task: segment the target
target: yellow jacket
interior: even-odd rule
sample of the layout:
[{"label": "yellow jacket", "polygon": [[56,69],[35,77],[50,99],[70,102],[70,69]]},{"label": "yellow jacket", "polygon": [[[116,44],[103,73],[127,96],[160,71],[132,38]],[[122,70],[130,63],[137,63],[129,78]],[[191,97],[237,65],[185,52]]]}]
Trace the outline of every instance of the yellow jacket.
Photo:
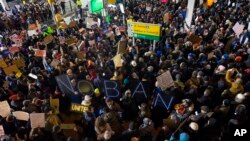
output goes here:
[{"label": "yellow jacket", "polygon": [[233,81],[231,77],[232,77],[233,73],[233,71],[229,70],[228,70],[226,74],[226,78],[225,78],[228,83],[230,84],[230,89],[229,90],[233,95],[237,95],[236,94],[244,92],[244,87],[240,84],[242,83],[237,83],[234,81]]}]

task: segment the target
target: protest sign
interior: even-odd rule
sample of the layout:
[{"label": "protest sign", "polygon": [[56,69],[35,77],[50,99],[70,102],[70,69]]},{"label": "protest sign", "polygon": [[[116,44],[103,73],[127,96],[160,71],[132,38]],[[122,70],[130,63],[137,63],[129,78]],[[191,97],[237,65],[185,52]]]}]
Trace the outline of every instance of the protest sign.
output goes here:
[{"label": "protest sign", "polygon": [[80,104],[72,103],[70,109],[72,112],[83,113],[87,111],[88,111],[89,107],[85,106]]},{"label": "protest sign", "polygon": [[28,26],[28,30],[36,30],[37,27],[36,24],[29,24]]},{"label": "protest sign", "polygon": [[0,115],[5,118],[6,117],[11,113],[11,109],[8,102],[7,101],[7,100],[0,102]]},{"label": "protest sign", "polygon": [[78,51],[80,52],[77,52],[77,58],[80,59],[86,59],[86,53],[82,51]]},{"label": "protest sign", "polygon": [[174,86],[174,82],[170,73],[170,71],[167,71],[165,72],[156,78],[158,82],[159,86],[162,90],[165,90],[170,87]]},{"label": "protest sign", "polygon": [[57,83],[59,87],[62,92],[63,93],[69,95],[74,94],[74,90],[70,81],[69,77],[66,75],[59,75],[61,76],[57,76],[56,79]]},{"label": "protest sign", "polygon": [[77,27],[77,23],[78,25],[77,21],[72,21],[69,23],[69,27],[72,28]]},{"label": "protest sign", "polygon": [[77,42],[76,38],[70,37],[72,38],[66,39],[65,43],[68,45],[68,46],[76,44]]},{"label": "protest sign", "polygon": [[3,127],[3,125],[0,125],[0,137],[4,136],[5,134]]},{"label": "protest sign", "polygon": [[60,62],[59,60],[55,59],[54,58],[50,64],[51,66],[55,68]]},{"label": "protest sign", "polygon": [[7,66],[6,62],[2,59],[0,59],[0,68],[6,68]]},{"label": "protest sign", "polygon": [[202,39],[197,35],[191,35],[188,39],[188,41],[192,42],[193,46],[195,44],[199,44],[200,43]]},{"label": "protest sign", "polygon": [[123,66],[121,58],[121,54],[117,54],[113,59],[115,67],[122,67]]},{"label": "protest sign", "polygon": [[27,32],[28,36],[38,35],[38,32],[35,30],[28,30]]},{"label": "protest sign", "polygon": [[90,46],[93,46],[95,44],[95,40],[90,40],[89,43]]},{"label": "protest sign", "polygon": [[244,27],[245,26],[238,23],[240,22],[238,22],[232,27],[234,28],[232,28],[235,33],[238,38],[243,31]]},{"label": "protest sign", "polygon": [[185,26],[184,26],[187,31],[191,30],[190,29],[193,16],[194,7],[195,3],[195,0],[189,0],[188,3],[187,7],[187,11],[185,21]]},{"label": "protest sign", "polygon": [[60,125],[61,129],[66,130],[71,130],[75,128],[77,126],[74,124],[68,124],[64,123]]},{"label": "protest sign", "polygon": [[54,38],[52,35],[50,35],[46,36],[43,40],[43,44],[46,45],[52,42]]},{"label": "protest sign", "polygon": [[43,57],[41,58],[46,57],[46,50],[36,50],[35,52],[35,56],[38,57]]},{"label": "protest sign", "polygon": [[126,52],[127,46],[127,41],[119,41],[118,44],[117,54],[122,54]]},{"label": "protest sign", "polygon": [[22,111],[14,111],[16,112],[12,112],[13,116],[15,116],[17,120],[19,120],[28,121],[29,119],[29,113]]},{"label": "protest sign", "polygon": [[9,52],[13,54],[15,54],[15,53],[20,51],[19,47],[15,46],[13,46],[9,48]]},{"label": "protest sign", "polygon": [[130,85],[132,97],[135,99],[136,103],[142,103],[147,101],[148,95],[150,92],[150,86],[149,82],[145,81],[137,81],[133,80],[135,81],[131,81]]},{"label": "protest sign", "polygon": [[18,67],[18,68],[25,67],[26,67],[26,66],[25,62],[23,58],[18,59],[12,60],[12,63]]},{"label": "protest sign", "polygon": [[156,94],[156,98],[155,96],[153,104],[154,109],[156,107],[161,107],[167,109],[165,110],[169,110],[171,107],[174,100],[174,97],[168,94],[164,93],[161,91],[160,91]]},{"label": "protest sign", "polygon": [[15,74],[18,72],[20,72],[20,71],[16,65],[14,65],[4,68],[4,71],[6,75]]},{"label": "protest sign", "polygon": [[79,92],[81,92],[83,94],[87,94],[91,92],[92,91],[93,93],[94,89],[93,85],[89,82],[85,80],[82,80],[78,82],[78,88]]},{"label": "protest sign", "polygon": [[31,113],[30,116],[31,128],[39,128],[37,127],[41,128],[44,128],[45,126],[45,113]]},{"label": "protest sign", "polygon": [[59,103],[59,99],[58,98],[56,99],[52,99],[54,98],[50,97],[50,107],[55,110],[56,113],[59,113],[59,108],[60,104]]},{"label": "protest sign", "polygon": [[108,80],[104,80],[103,83],[104,89],[106,96],[112,99],[117,99],[121,96],[120,91],[120,86],[118,81]]},{"label": "protest sign", "polygon": [[22,75],[22,73],[20,71],[15,74],[16,78],[20,78]]}]

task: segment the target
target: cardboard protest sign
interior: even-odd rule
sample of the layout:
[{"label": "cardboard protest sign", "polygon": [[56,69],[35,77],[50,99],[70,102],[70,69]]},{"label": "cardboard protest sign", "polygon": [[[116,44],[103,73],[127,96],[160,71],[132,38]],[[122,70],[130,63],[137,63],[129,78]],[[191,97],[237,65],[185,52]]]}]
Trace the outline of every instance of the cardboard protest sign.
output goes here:
[{"label": "cardboard protest sign", "polygon": [[26,121],[30,120],[29,119],[29,113],[22,111],[14,111],[16,112],[12,112],[13,116],[17,117],[16,118],[16,119]]},{"label": "cardboard protest sign", "polygon": [[35,56],[38,57],[43,57],[41,58],[46,57],[46,50],[36,50],[35,52]]},{"label": "cardboard protest sign", "polygon": [[78,24],[77,21],[72,21],[69,23],[69,27],[72,28],[77,27]]},{"label": "cardboard protest sign", "polygon": [[15,74],[18,72],[20,72],[20,71],[16,65],[14,65],[4,68],[4,71],[6,75]]},{"label": "cardboard protest sign", "polygon": [[14,54],[20,51],[19,47],[15,46],[13,46],[9,48],[9,52],[13,54]]},{"label": "cardboard protest sign", "polygon": [[86,59],[86,53],[82,51],[78,51],[80,52],[77,52],[77,58],[80,59]]},{"label": "cardboard protest sign", "polygon": [[72,38],[66,39],[65,43],[70,46],[71,45],[73,45],[77,43],[77,42],[76,38],[70,37]]},{"label": "cardboard protest sign", "polygon": [[3,127],[3,125],[0,125],[0,137],[4,136],[5,134]]},{"label": "cardboard protest sign", "polygon": [[31,113],[30,116],[31,128],[39,128],[37,127],[44,128],[45,126],[45,113]]},{"label": "cardboard protest sign", "polygon": [[169,110],[171,107],[174,100],[174,97],[169,94],[164,93],[161,91],[160,91],[156,94],[156,98],[155,96],[153,104],[154,109],[156,107],[161,107],[167,109],[165,110]]},{"label": "cardboard protest sign", "polygon": [[36,30],[37,26],[36,24],[29,24],[28,26],[28,30]]},{"label": "cardboard protest sign", "polygon": [[7,101],[7,100],[0,102],[0,115],[5,118],[6,117],[11,113],[11,109],[8,102]]},{"label": "cardboard protest sign", "polygon": [[12,60],[12,63],[18,67],[18,68],[25,67],[26,67],[26,66],[25,62],[23,58],[18,59]]},{"label": "cardboard protest sign", "polygon": [[121,54],[117,54],[113,59],[115,66],[116,67],[122,67],[123,66],[121,58]]},{"label": "cardboard protest sign", "polygon": [[0,68],[6,68],[7,66],[6,62],[2,59],[0,59]]},{"label": "cardboard protest sign", "polygon": [[2,87],[4,88],[8,88],[9,86],[9,82],[7,81],[5,81]]},{"label": "cardboard protest sign", "polygon": [[74,90],[69,78],[67,75],[59,75],[61,76],[57,76],[56,79],[58,85],[62,93],[69,95],[74,94]]},{"label": "cardboard protest sign", "polygon": [[43,44],[46,45],[52,42],[54,38],[52,35],[50,35],[46,36],[43,40]]},{"label": "cardboard protest sign", "polygon": [[55,68],[60,62],[59,60],[55,59],[54,58],[50,64],[51,66]]},{"label": "cardboard protest sign", "polygon": [[68,27],[66,23],[64,22],[60,22],[59,25],[59,27],[63,29],[67,29]]},{"label": "cardboard protest sign", "polygon": [[61,129],[66,130],[71,130],[75,128],[77,126],[74,124],[67,124],[65,123],[60,125]]},{"label": "cardboard protest sign", "polygon": [[213,58],[214,54],[214,52],[210,52],[209,54],[208,52],[208,60],[212,58]]},{"label": "cardboard protest sign", "polygon": [[59,113],[59,108],[60,104],[59,103],[59,99],[58,98],[56,99],[52,99],[54,98],[50,97],[50,107],[56,111],[56,113]]},{"label": "cardboard protest sign", "polygon": [[126,52],[127,46],[127,41],[119,41],[118,44],[117,54],[122,54]]},{"label": "cardboard protest sign", "polygon": [[188,41],[192,42],[193,46],[195,44],[199,44],[200,43],[202,39],[197,35],[191,35],[188,39]]},{"label": "cardboard protest sign", "polygon": [[93,46],[95,44],[95,40],[92,40],[88,41],[90,46]]},{"label": "cardboard protest sign", "polygon": [[238,22],[232,27],[234,28],[232,28],[235,33],[238,38],[243,31],[244,27],[245,26],[238,23],[240,22]]},{"label": "cardboard protest sign", "polygon": [[70,109],[72,112],[80,113],[84,113],[84,112],[88,111],[89,107],[85,106],[80,104],[72,103]]},{"label": "cardboard protest sign", "polygon": [[158,82],[159,86],[162,90],[165,90],[170,87],[174,86],[174,82],[170,73],[170,71],[167,71],[165,72],[156,78]]}]

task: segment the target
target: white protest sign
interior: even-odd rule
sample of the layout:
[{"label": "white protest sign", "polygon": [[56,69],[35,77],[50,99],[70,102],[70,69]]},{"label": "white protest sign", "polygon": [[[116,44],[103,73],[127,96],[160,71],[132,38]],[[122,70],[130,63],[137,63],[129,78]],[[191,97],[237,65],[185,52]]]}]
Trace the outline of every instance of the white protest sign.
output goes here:
[{"label": "white protest sign", "polygon": [[2,117],[6,117],[10,114],[11,110],[11,109],[8,102],[6,100],[1,102],[0,103],[0,114]]},{"label": "white protest sign", "polygon": [[13,116],[17,117],[16,118],[16,119],[26,121],[30,120],[29,119],[29,113],[21,111],[14,111],[16,112],[12,112]]},{"label": "white protest sign", "polygon": [[184,26],[187,31],[189,31],[189,28],[190,30],[192,20],[194,7],[195,3],[195,0],[189,0],[188,3],[187,8],[187,12],[185,22],[186,22],[185,26]]},{"label": "white protest sign", "polygon": [[45,127],[45,113],[31,113],[30,116],[31,128],[36,128],[40,127],[41,128]]},{"label": "white protest sign", "polygon": [[162,90],[166,90],[168,88],[172,86],[174,86],[174,82],[170,73],[170,71],[167,71],[165,72],[156,78],[158,82],[159,86]]},{"label": "white protest sign", "polygon": [[238,38],[243,31],[244,27],[244,25],[242,25],[237,22],[233,27],[234,28],[232,28],[235,33]]}]

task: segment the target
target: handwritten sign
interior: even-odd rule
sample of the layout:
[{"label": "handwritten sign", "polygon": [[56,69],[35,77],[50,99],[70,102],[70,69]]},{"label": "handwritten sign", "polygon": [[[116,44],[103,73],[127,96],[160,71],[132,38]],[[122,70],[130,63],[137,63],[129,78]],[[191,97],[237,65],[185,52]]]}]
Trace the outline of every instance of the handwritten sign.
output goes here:
[{"label": "handwritten sign", "polygon": [[116,67],[122,67],[123,65],[121,59],[121,54],[117,54],[113,59],[115,66]]},{"label": "handwritten sign", "polygon": [[11,109],[8,102],[6,100],[1,102],[0,103],[0,115],[5,118],[6,117],[11,113]]},{"label": "handwritten sign", "polygon": [[62,124],[60,125],[61,129],[66,130],[71,130],[75,128],[77,126],[74,124]]},{"label": "handwritten sign", "polygon": [[244,27],[244,25],[242,25],[237,22],[233,27],[234,28],[232,28],[235,33],[238,38],[243,31]]},{"label": "handwritten sign", "polygon": [[7,66],[6,62],[2,59],[0,61],[0,68],[6,68]]},{"label": "handwritten sign", "polygon": [[86,57],[86,53],[82,51],[78,52],[77,53],[77,58],[80,59],[85,59]]},{"label": "handwritten sign", "polygon": [[30,116],[31,128],[36,128],[40,127],[41,128],[45,127],[45,114],[43,113],[31,113]]},{"label": "handwritten sign", "polygon": [[43,40],[43,44],[47,45],[48,44],[52,42],[54,38],[52,35],[50,35],[46,36]]},{"label": "handwritten sign", "polygon": [[29,113],[21,111],[14,111],[16,112],[12,112],[13,116],[17,117],[16,118],[16,119],[26,121],[30,120],[29,119]]},{"label": "handwritten sign", "polygon": [[55,68],[60,62],[59,60],[55,59],[54,58],[50,65]]},{"label": "handwritten sign", "polygon": [[35,52],[35,56],[38,57],[46,57],[46,50],[36,50]]},{"label": "handwritten sign", "polygon": [[20,51],[19,47],[15,46],[11,47],[10,46],[9,51],[10,53],[14,54]]},{"label": "handwritten sign", "polygon": [[26,67],[26,66],[25,62],[23,58],[19,58],[21,59],[12,60],[12,63],[18,67],[18,68],[25,67]]},{"label": "handwritten sign", "polygon": [[87,111],[88,111],[89,107],[82,105],[74,103],[72,103],[70,109],[72,112],[83,113]]},{"label": "handwritten sign", "polygon": [[20,71],[16,65],[14,65],[4,68],[4,71],[6,75],[15,74],[18,72],[20,72]]},{"label": "handwritten sign", "polygon": [[166,72],[162,74],[156,78],[159,84],[159,85],[162,90],[166,90],[168,88],[172,86],[174,86],[174,82],[171,75],[169,71],[166,71]]},{"label": "handwritten sign", "polygon": [[118,44],[117,54],[122,54],[126,52],[127,44],[127,42],[125,41],[119,41]]},{"label": "handwritten sign", "polygon": [[52,108],[57,112],[55,113],[59,113],[59,99],[58,98],[56,99],[50,98],[50,104],[51,108]]}]

